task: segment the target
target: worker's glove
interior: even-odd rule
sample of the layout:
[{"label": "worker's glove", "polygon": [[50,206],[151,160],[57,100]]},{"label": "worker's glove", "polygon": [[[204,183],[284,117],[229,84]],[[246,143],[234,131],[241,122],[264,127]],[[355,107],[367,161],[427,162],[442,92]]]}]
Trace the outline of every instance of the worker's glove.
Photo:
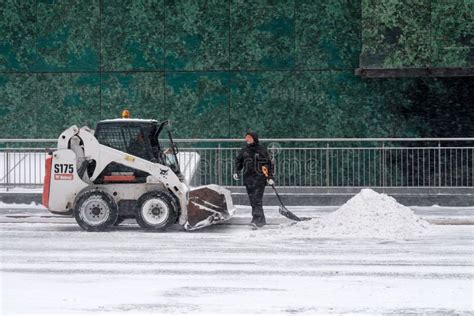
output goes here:
[{"label": "worker's glove", "polygon": [[233,175],[233,179],[236,181],[240,180],[239,179],[239,174],[238,173],[234,173]]},{"label": "worker's glove", "polygon": [[273,184],[274,186],[274,180],[270,178],[268,179],[267,180],[268,185],[272,186]]}]

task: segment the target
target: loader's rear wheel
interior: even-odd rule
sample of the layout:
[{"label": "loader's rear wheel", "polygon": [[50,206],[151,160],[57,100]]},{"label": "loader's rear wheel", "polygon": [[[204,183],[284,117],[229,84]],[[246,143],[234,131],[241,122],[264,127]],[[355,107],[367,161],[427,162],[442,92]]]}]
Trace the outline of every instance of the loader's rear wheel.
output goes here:
[{"label": "loader's rear wheel", "polygon": [[176,222],[178,216],[175,202],[173,198],[169,193],[162,191],[151,191],[141,196],[137,202],[138,207],[136,217],[137,223],[143,228],[150,230],[161,231],[165,229]]},{"label": "loader's rear wheel", "polygon": [[79,196],[75,205],[74,212],[75,218],[78,224],[84,229],[88,231],[103,231],[115,223],[118,217],[118,208],[113,198],[105,192],[98,190],[91,191],[86,191]]}]

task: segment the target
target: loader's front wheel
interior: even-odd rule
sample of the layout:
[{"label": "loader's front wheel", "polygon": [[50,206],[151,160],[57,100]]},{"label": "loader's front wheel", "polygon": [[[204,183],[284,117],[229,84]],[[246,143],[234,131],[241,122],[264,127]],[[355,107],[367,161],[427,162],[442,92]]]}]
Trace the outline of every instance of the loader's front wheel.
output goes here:
[{"label": "loader's front wheel", "polygon": [[152,191],[141,196],[137,202],[138,207],[136,217],[137,223],[143,228],[149,230],[162,231],[176,222],[178,215],[173,197],[169,193],[162,191]]},{"label": "loader's front wheel", "polygon": [[113,198],[105,192],[98,190],[93,190],[91,191],[86,191],[79,196],[76,202],[74,210],[74,215],[77,222],[82,228],[88,231],[94,231],[92,232],[102,231],[111,226],[117,221],[118,215],[118,208]]}]

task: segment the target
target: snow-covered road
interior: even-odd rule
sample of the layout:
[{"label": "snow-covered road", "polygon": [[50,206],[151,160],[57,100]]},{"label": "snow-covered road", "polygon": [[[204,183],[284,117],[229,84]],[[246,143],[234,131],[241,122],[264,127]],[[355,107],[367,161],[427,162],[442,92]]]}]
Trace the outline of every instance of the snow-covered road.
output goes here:
[{"label": "snow-covered road", "polygon": [[[474,225],[436,225],[430,234],[415,239],[400,240],[294,237],[285,235],[277,224],[287,222],[276,214],[275,208],[266,208],[269,224],[263,231],[251,231],[245,224],[249,219],[249,208],[239,207],[237,216],[229,223],[194,232],[172,231],[164,233],[146,233],[130,221],[107,233],[89,233],[81,231],[73,219],[54,216],[39,208],[17,207],[0,206],[1,260],[1,315],[24,312],[33,313],[109,312],[210,313],[267,313],[276,314],[299,313],[400,313],[471,314],[474,310]],[[473,219],[473,209],[418,208],[417,213],[428,219]],[[292,207],[298,215],[320,215],[333,210],[329,208]]]}]

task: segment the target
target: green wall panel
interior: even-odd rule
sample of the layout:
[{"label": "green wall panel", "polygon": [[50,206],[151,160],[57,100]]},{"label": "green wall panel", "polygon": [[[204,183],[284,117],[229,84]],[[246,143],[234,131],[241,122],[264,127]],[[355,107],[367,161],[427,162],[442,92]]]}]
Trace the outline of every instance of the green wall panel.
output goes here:
[{"label": "green wall panel", "polygon": [[37,18],[36,29],[36,48],[37,52],[34,67],[34,71],[89,71],[98,70],[99,66],[99,0],[86,0],[75,2],[72,6],[71,1],[65,0],[59,0],[45,1],[39,0],[37,4],[36,13]]},{"label": "green wall panel", "polygon": [[294,77],[292,73],[288,71],[281,71],[277,72],[245,72],[233,74],[231,78],[231,99],[230,122],[230,137],[242,137],[246,132],[251,131],[257,132],[263,137],[282,137],[294,131],[298,123],[294,119],[294,114],[295,110],[294,103]]},{"label": "green wall panel", "polygon": [[102,119],[115,118],[119,118],[123,109],[127,109],[131,112],[131,116],[135,118],[139,118],[163,120],[166,119],[163,101],[164,85],[164,77],[163,73],[111,73],[103,76],[102,81],[102,108],[101,115]]},{"label": "green wall panel", "polygon": [[474,67],[474,1],[468,0],[433,0],[431,5],[432,7],[432,47],[433,51],[432,60],[432,65],[438,67]]},{"label": "green wall panel", "polygon": [[300,128],[293,130],[295,137],[305,137],[311,135],[315,137],[342,137],[351,126],[347,126],[347,116],[343,117],[343,112],[342,108],[344,105],[342,98],[347,99],[347,96],[343,95],[344,89],[335,85],[337,81],[343,82],[337,78],[342,73],[325,71],[323,72],[306,72],[298,73],[297,79],[296,96],[296,112],[294,118],[296,120],[306,122]]},{"label": "green wall panel", "polygon": [[357,68],[361,44],[360,38],[361,26],[361,9],[359,0],[326,0],[318,1],[306,0],[296,1],[296,11],[295,15],[296,25],[296,60],[298,69],[330,69],[353,68]]},{"label": "green wall panel", "polygon": [[98,75],[80,74],[68,74],[53,73],[49,74],[0,74],[0,138],[16,137],[35,138],[56,138],[66,128],[74,124],[81,126],[86,125],[93,127],[99,119],[100,110],[99,101],[99,84]]},{"label": "green wall panel", "polygon": [[222,72],[203,72],[193,73],[190,72],[186,73],[176,73],[166,74],[166,113],[168,118],[172,121],[174,133],[179,137],[188,138],[211,138],[228,137],[229,95],[229,74]]},{"label": "green wall panel", "polygon": [[360,61],[362,67],[399,68],[403,67],[410,68],[421,68],[430,66],[430,24],[431,20],[430,5],[431,0],[392,0],[388,1],[370,0],[362,0],[362,35],[363,47]]},{"label": "green wall panel", "polygon": [[99,81],[98,75],[88,74],[38,74],[36,77],[36,102],[37,120],[37,133],[36,137],[55,138],[65,129],[72,125],[87,126],[94,128],[100,117],[99,88]]},{"label": "green wall panel", "polygon": [[22,1],[10,0],[2,0],[0,3],[0,71],[10,70],[11,71],[26,71],[30,70],[36,54],[35,42],[36,22],[36,0],[26,0]]},{"label": "green wall panel", "polygon": [[0,138],[32,138],[36,137],[36,104],[35,100],[36,92],[36,77],[25,74],[0,74]]},{"label": "green wall panel", "polygon": [[231,27],[230,50],[231,68],[236,69],[293,69],[295,60],[294,51],[295,42],[294,37],[294,0],[288,0],[271,1],[267,0],[249,1],[239,0],[231,0]]},{"label": "green wall panel", "polygon": [[[404,129],[400,128],[398,133],[404,133],[409,135],[416,135],[420,137],[431,137],[434,135],[437,137],[474,137],[474,112],[472,107],[474,98],[474,81],[470,78],[460,78],[422,78],[412,79],[408,85],[387,85],[384,87],[387,97],[387,101],[391,101],[391,109],[401,115],[400,122],[409,127]],[[388,97],[389,92],[394,97]]]},{"label": "green wall panel", "polygon": [[229,69],[229,6],[227,2],[218,0],[203,0],[190,2],[185,0],[176,1],[166,0],[166,70],[189,70],[193,71],[200,70],[225,69]]},{"label": "green wall panel", "polygon": [[400,79],[364,80],[355,76],[349,71],[327,71],[323,72],[302,72],[297,74],[296,102],[295,106],[297,110],[294,117],[295,121],[302,122],[301,127],[291,132],[296,137],[375,137],[394,137],[407,134],[410,128],[410,121],[400,121],[400,117],[397,111],[392,111],[397,105],[401,107],[410,101],[404,101],[399,95],[405,93],[413,79]]},{"label": "green wall panel", "polygon": [[122,71],[127,70],[163,70],[164,64],[164,0],[103,0],[101,31],[102,39],[102,68],[105,70]]},{"label": "green wall panel", "polygon": [[366,137],[372,137],[369,135],[380,135],[380,137],[420,137],[423,129],[424,119],[415,119],[409,116],[403,117],[402,112],[409,112],[413,103],[412,98],[408,95],[419,95],[424,92],[419,91],[413,86],[416,79],[410,78],[392,78],[363,80],[356,78],[366,84],[358,91],[362,98],[361,103],[361,107],[356,112],[356,116],[361,115],[367,118],[362,126],[365,130]]},{"label": "green wall panel", "polygon": [[363,46],[360,61],[363,68],[421,68],[430,67],[434,68],[453,67],[472,67],[474,63],[474,2],[470,0],[416,0],[412,1],[400,0],[387,1],[367,0],[362,0],[362,36]]}]

